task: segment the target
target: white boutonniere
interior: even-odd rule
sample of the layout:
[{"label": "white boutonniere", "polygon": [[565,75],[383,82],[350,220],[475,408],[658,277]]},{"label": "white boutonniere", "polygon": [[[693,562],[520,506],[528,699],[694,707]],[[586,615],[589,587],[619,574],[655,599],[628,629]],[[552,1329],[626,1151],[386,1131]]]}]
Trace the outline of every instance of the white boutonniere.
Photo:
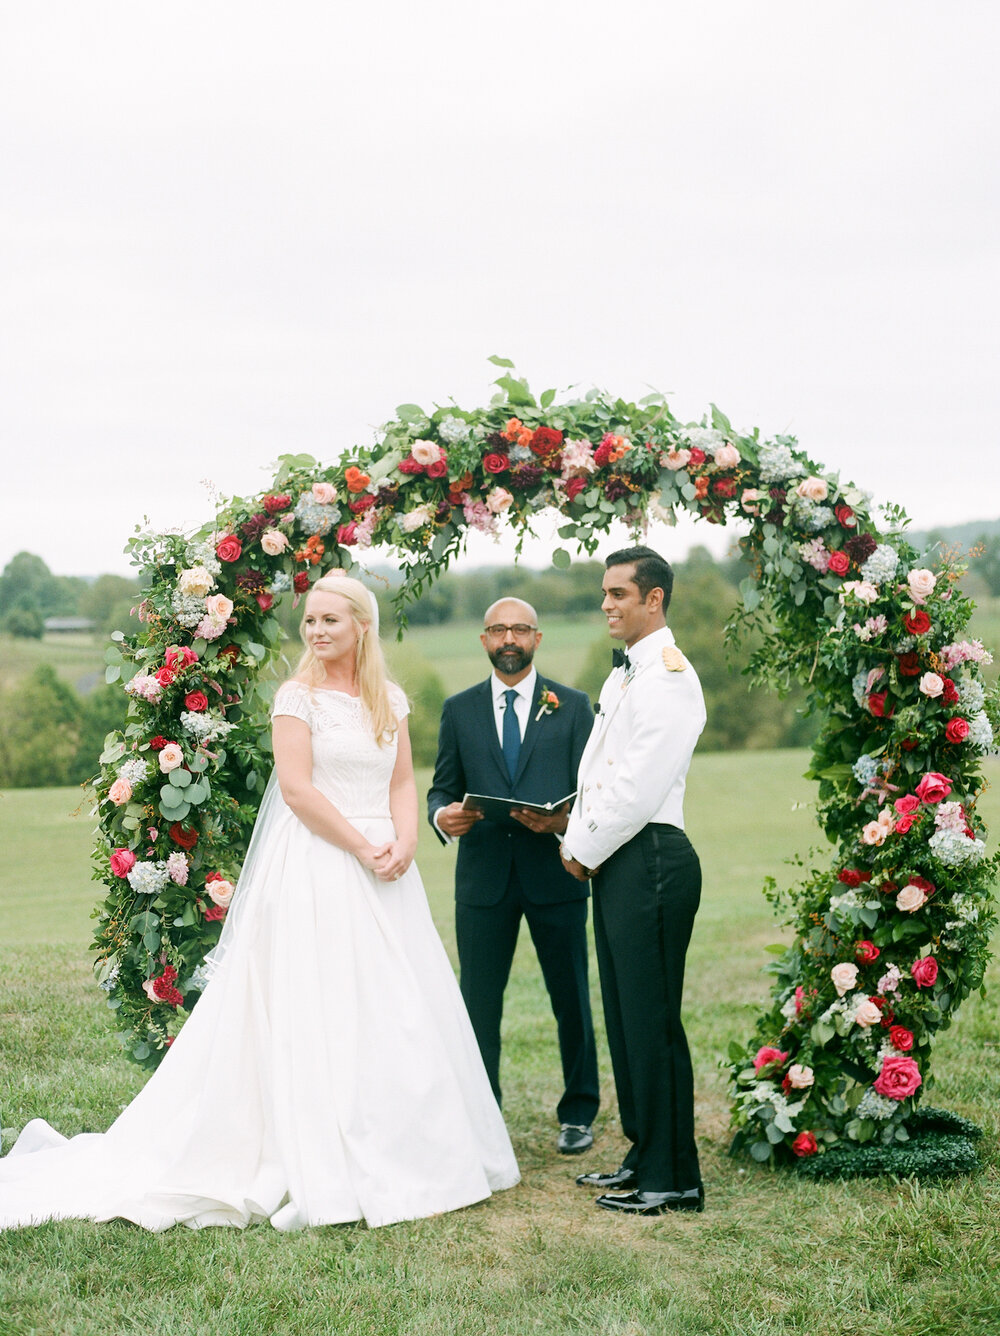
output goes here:
[{"label": "white boutonniere", "polygon": [[535,722],[539,721],[542,716],[553,713],[560,708],[561,703],[555,693],[548,688],[544,688],[541,693],[540,698],[540,705],[535,717]]}]

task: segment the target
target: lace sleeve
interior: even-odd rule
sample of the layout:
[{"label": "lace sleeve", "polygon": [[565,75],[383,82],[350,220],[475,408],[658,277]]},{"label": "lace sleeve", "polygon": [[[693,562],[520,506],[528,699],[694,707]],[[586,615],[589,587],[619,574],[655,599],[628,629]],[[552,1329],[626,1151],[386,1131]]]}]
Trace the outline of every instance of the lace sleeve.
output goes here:
[{"label": "lace sleeve", "polygon": [[388,686],[388,691],[390,706],[397,720],[400,721],[410,713],[410,707],[405,692],[398,684],[390,682]]},{"label": "lace sleeve", "polygon": [[304,721],[311,726],[312,714],[312,703],[310,691],[304,684],[294,680],[289,680],[280,687],[276,694],[271,713],[272,718],[279,716],[292,716]]}]

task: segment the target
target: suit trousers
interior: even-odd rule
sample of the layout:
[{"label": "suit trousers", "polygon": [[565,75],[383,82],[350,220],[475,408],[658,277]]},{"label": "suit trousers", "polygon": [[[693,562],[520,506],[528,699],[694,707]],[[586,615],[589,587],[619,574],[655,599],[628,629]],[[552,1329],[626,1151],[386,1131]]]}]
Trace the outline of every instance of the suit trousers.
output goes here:
[{"label": "suit trousers", "polygon": [[702,1186],[694,1137],[693,1072],[681,1015],[685,955],[701,893],[701,871],[697,855],[683,831],[671,825],[650,824],[612,854],[593,879],[595,937],[607,1032],[623,1130],[632,1145],[622,1163],[636,1172],[639,1191],[685,1191]]},{"label": "suit trousers", "polygon": [[556,1107],[559,1122],[590,1126],[599,1106],[599,1079],[589,993],[586,925],[588,900],[584,898],[551,904],[538,904],[525,898],[516,869],[512,867],[503,898],[491,906],[456,903],[456,935],[460,966],[460,987],[497,1102],[502,1102],[499,1076],[503,995],[509,976],[522,917],[527,920],[556,1021],[565,1090]]}]

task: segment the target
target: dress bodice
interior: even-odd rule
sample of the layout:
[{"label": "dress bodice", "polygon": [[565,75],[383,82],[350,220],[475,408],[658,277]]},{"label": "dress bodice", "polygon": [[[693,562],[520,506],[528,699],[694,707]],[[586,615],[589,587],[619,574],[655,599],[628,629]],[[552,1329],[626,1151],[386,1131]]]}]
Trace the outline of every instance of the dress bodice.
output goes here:
[{"label": "dress bodice", "polygon": [[[296,681],[289,681],[282,685],[275,698],[272,716],[291,715],[308,723],[312,735],[313,783],[345,817],[389,817],[389,788],[397,753],[397,736],[380,746],[375,739],[367,710],[359,699],[338,691],[311,687]],[[402,719],[408,711],[405,695],[398,686],[390,684],[390,701],[397,719]]]}]

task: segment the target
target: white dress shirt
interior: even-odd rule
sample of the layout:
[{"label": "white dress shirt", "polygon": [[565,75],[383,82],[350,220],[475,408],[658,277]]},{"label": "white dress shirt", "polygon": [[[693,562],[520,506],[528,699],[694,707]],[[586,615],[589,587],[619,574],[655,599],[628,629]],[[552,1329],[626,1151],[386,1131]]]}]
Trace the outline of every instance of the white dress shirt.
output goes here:
[{"label": "white dress shirt", "polygon": [[637,641],[628,652],[631,667],[615,667],[602,688],[598,713],[579,768],[578,793],[563,841],[564,856],[575,858],[586,868],[596,868],[651,821],[683,828],[683,800],[686,776],[696,742],[707,720],[702,692],[696,672],[676,649],[672,633],[666,626]]},{"label": "white dress shirt", "polygon": [[522,743],[524,738],[537,678],[537,673],[533,665],[526,676],[512,688],[502,681],[494,671],[490,679],[493,697],[494,714],[498,739],[503,745],[503,720],[506,709],[505,692],[512,689],[518,693],[514,701],[514,708],[519,727]]}]

